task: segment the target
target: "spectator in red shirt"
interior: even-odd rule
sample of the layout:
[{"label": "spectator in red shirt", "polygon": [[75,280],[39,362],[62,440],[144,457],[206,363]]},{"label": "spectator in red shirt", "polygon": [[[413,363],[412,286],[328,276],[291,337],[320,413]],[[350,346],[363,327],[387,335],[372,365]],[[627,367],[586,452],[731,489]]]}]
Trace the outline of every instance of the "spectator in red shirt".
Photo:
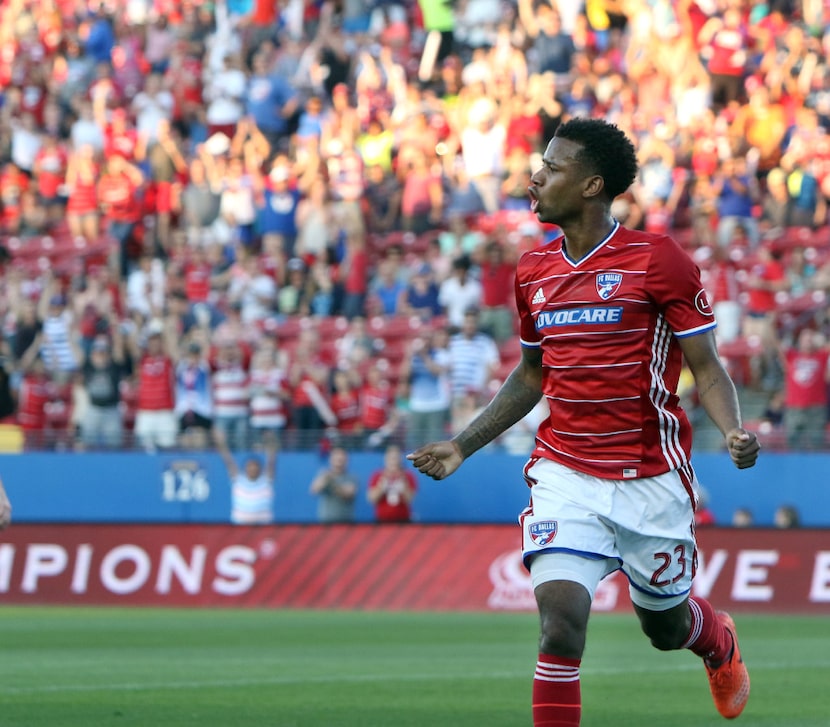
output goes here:
[{"label": "spectator in red shirt", "polygon": [[204,247],[197,245],[190,248],[189,257],[184,266],[184,289],[189,303],[207,302],[210,297],[213,268],[207,257],[206,251]]},{"label": "spectator in red shirt", "polygon": [[401,450],[398,445],[392,444],[385,449],[383,468],[373,473],[370,478],[367,494],[368,501],[375,507],[375,517],[377,522],[410,522],[412,518],[411,504],[417,489],[416,479],[410,469],[403,467]]},{"label": "spectator in red shirt", "polygon": [[364,234],[360,229],[347,232],[345,258],[338,268],[338,272],[342,279],[343,291],[344,295],[342,312],[350,320],[364,315],[368,284],[368,272],[370,263]]},{"label": "spectator in red shirt", "polygon": [[0,203],[2,203],[2,227],[5,232],[15,234],[19,232],[22,213],[22,198],[29,185],[28,177],[13,163],[9,162],[3,168],[0,178]]},{"label": "spectator in red shirt", "polygon": [[156,243],[160,251],[169,252],[171,241],[174,215],[180,211],[180,203],[181,189],[180,178],[188,172],[188,166],[180,148],[179,141],[168,120],[163,118],[157,121],[155,141],[140,135],[136,156],[138,161],[146,161],[149,167],[153,205],[151,209],[155,212],[155,225]]},{"label": "spectator in red shirt", "polygon": [[46,426],[46,405],[50,398],[50,390],[51,380],[49,376],[43,359],[39,355],[34,355],[24,368],[25,372],[21,381],[18,393],[17,412],[17,420],[24,433],[25,447],[30,448],[40,448],[43,444],[43,432]]},{"label": "spectator in red shirt", "polygon": [[482,288],[480,327],[485,331],[498,343],[510,339],[514,334],[515,329],[514,302],[514,266],[505,260],[504,248],[498,241],[492,241],[486,245],[484,258],[480,265],[480,280]]},{"label": "spectator in red shirt", "polygon": [[174,99],[173,120],[185,123],[188,127],[194,123],[204,123],[204,109],[202,95],[202,61],[188,52],[188,45],[186,41],[180,41],[174,46],[170,56],[168,66],[164,76],[164,85],[171,90]]},{"label": "spectator in red shirt", "polygon": [[707,291],[711,306],[718,324],[716,335],[718,342],[727,343],[735,340],[741,334],[741,318],[743,314],[739,296],[740,290],[735,262],[730,257],[728,251],[714,244],[711,248],[712,259],[709,265],[701,273],[701,278]]},{"label": "spectator in red shirt", "polygon": [[720,109],[741,98],[743,94],[743,81],[749,59],[749,33],[743,21],[739,7],[731,6],[722,13],[718,13],[707,21],[700,31],[697,39],[700,46],[708,46],[709,58],[707,67],[711,80],[711,93],[714,106]]},{"label": "spectator in red shirt", "polygon": [[768,342],[775,338],[775,329],[776,294],[785,291],[787,287],[786,271],[780,261],[780,254],[775,253],[766,246],[761,246],[758,251],[758,260],[750,269],[747,284],[748,296],[746,306],[746,317],[744,323],[744,335],[749,336],[758,336],[762,342]]},{"label": "spectator in red shirt", "polygon": [[139,443],[148,451],[153,451],[157,448],[169,449],[175,446],[178,429],[178,423],[175,413],[175,363],[173,357],[167,352],[174,349],[166,343],[164,324],[160,321],[153,321],[150,325],[145,350],[136,352],[138,360],[138,389],[137,410],[134,431]]},{"label": "spectator in red shirt", "polygon": [[[337,421],[325,394],[331,368],[320,355],[318,332],[312,330],[301,334],[288,369],[288,378],[292,393],[291,405],[293,428],[298,431],[301,445],[310,443],[315,436],[326,426],[336,426]],[[308,441],[303,442],[302,437],[307,437]]]},{"label": "spectator in red shirt", "polygon": [[97,191],[100,207],[103,213],[108,234],[118,243],[118,268],[122,279],[126,281],[129,271],[129,246],[133,233],[141,215],[141,204],[137,197],[143,182],[143,176],[140,170],[126,160],[123,156],[117,154],[107,158],[103,174],[98,183]]},{"label": "spectator in red shirt", "polygon": [[75,237],[83,237],[90,241],[97,240],[99,232],[98,203],[97,187],[99,170],[95,158],[95,150],[90,144],[83,144],[79,150],[69,156],[66,180],[68,199],[66,212],[70,233]]},{"label": "spectator in red shirt", "polygon": [[130,161],[134,160],[138,142],[137,130],[130,125],[127,112],[122,108],[112,110],[109,124],[105,131],[105,145],[104,149],[105,155],[109,157],[117,154]]},{"label": "spectator in red shirt", "polygon": [[394,388],[377,363],[373,363],[367,370],[364,384],[360,394],[360,408],[361,424],[365,437],[365,446],[373,448],[378,446],[395,431],[398,425],[398,415],[394,405],[395,392]]},{"label": "spectator in red shirt", "polygon": [[350,371],[339,369],[333,373],[333,391],[331,397],[331,407],[337,420],[336,428],[339,443],[348,449],[353,448],[358,445],[361,437],[361,427],[359,388],[355,384],[355,374]]},{"label": "spectator in red shirt", "polygon": [[43,143],[36,156],[33,169],[33,176],[36,180],[38,194],[40,201],[46,208],[51,222],[58,222],[63,216],[66,203],[64,186],[66,178],[68,159],[67,149],[55,133],[48,133],[43,135]]},{"label": "spectator in red shirt", "polygon": [[543,127],[535,102],[529,102],[522,93],[512,97],[506,133],[505,144],[505,157],[508,157],[516,148],[528,154],[535,153],[543,142]]},{"label": "spectator in red shirt", "polygon": [[796,346],[782,353],[785,370],[785,397],[784,424],[789,448],[815,450],[823,447],[828,416],[828,386],[830,382],[830,350],[823,342],[820,334],[810,329],[804,329],[799,334]]}]

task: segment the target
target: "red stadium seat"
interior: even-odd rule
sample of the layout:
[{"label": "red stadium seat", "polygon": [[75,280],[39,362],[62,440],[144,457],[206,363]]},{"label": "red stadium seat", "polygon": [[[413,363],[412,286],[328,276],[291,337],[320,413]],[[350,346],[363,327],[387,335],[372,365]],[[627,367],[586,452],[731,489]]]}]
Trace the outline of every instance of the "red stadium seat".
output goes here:
[{"label": "red stadium seat", "polygon": [[409,317],[405,316],[393,316],[389,317],[375,316],[369,320],[369,331],[375,336],[381,338],[386,341],[403,338],[408,339],[425,327],[424,321],[416,316]]}]

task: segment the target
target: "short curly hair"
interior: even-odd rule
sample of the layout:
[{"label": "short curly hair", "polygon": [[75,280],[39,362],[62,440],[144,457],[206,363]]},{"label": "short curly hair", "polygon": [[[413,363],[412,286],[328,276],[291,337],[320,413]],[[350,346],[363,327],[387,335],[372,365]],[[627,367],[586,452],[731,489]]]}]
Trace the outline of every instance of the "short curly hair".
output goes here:
[{"label": "short curly hair", "polygon": [[625,133],[615,125],[601,119],[585,118],[574,118],[558,126],[554,137],[570,140],[582,146],[577,156],[577,161],[582,164],[591,172],[603,177],[607,197],[612,200],[627,190],[634,181],[638,172],[638,167],[635,147]]}]

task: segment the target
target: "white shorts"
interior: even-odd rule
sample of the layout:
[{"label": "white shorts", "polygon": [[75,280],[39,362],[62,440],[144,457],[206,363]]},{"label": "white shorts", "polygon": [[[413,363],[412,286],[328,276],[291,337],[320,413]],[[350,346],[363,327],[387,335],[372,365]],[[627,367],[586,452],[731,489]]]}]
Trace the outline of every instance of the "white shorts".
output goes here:
[{"label": "white shorts", "polygon": [[546,459],[530,459],[525,468],[525,475],[531,485],[531,503],[519,518],[523,531],[523,559],[531,574],[534,587],[549,580],[570,580],[582,584],[593,598],[599,580],[620,568],[629,579],[631,600],[637,605],[650,610],[666,610],[683,601],[690,591],[697,555],[694,528],[694,511],[697,501],[697,483],[691,467],[649,478],[618,480],[603,479],[582,473]]},{"label": "white shorts", "polygon": [[139,410],[136,414],[134,433],[140,444],[146,448],[160,447],[165,448],[171,448],[175,446],[178,429],[178,423],[175,413],[171,410]]}]

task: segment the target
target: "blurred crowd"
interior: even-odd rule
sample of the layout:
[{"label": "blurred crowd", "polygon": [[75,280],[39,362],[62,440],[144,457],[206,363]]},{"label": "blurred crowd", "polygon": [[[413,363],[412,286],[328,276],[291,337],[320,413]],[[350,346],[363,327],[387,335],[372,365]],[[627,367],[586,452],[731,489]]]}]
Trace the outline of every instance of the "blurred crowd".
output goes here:
[{"label": "blurred crowd", "polygon": [[[285,447],[333,445],[381,447],[392,441],[410,445],[464,425],[484,404],[518,358],[511,271],[519,255],[558,236],[529,213],[527,183],[558,123],[571,116],[597,115],[617,123],[637,144],[642,172],[632,189],[616,201],[614,213],[628,227],[675,235],[698,261],[719,320],[719,344],[740,387],[764,396],[758,419],[783,447],[826,447],[830,270],[830,64],[830,11],[814,0],[404,0],[5,0],[0,7],[0,190],[2,366],[0,420],[23,431],[26,447],[206,447],[217,430],[231,449],[251,448],[275,432]],[[536,411],[498,443],[510,451],[526,449],[542,411]]]}]

